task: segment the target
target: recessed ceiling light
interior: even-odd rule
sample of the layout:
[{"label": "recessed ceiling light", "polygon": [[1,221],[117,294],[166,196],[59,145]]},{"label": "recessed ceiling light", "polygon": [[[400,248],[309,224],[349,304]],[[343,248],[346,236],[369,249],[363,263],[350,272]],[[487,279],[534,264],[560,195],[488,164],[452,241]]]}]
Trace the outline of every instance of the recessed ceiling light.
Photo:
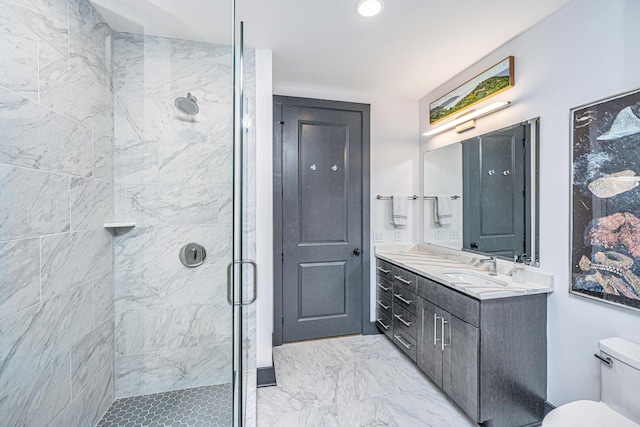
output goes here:
[{"label": "recessed ceiling light", "polygon": [[358,14],[364,17],[372,17],[380,13],[384,8],[384,3],[380,0],[361,0],[357,3],[356,8]]}]

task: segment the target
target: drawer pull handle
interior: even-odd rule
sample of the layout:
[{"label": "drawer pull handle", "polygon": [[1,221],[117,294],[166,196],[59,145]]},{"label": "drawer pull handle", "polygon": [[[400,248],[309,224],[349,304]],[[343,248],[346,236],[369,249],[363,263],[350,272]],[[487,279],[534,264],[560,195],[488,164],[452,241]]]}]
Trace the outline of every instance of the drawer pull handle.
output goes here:
[{"label": "drawer pull handle", "polygon": [[390,307],[387,305],[385,305],[381,302],[383,301],[377,300],[377,302],[383,309],[388,310]]},{"label": "drawer pull handle", "polygon": [[382,290],[386,292],[390,290],[390,287],[387,287],[383,286],[383,283],[377,283],[378,287],[382,289]]},{"label": "drawer pull handle", "polygon": [[402,276],[394,276],[394,278],[403,283],[409,285],[411,285],[412,281],[404,279]]},{"label": "drawer pull handle", "polygon": [[411,344],[406,343],[402,338],[402,337],[398,335],[394,335],[394,336],[405,348],[409,349],[411,348]]},{"label": "drawer pull handle", "polygon": [[402,297],[402,295],[398,294],[394,294],[394,297],[398,299],[404,303],[408,305],[409,305],[414,301],[410,300],[407,300]]},{"label": "drawer pull handle", "polygon": [[392,270],[387,270],[383,268],[378,266],[377,269],[383,273],[386,274],[387,274]]},{"label": "drawer pull handle", "polygon": [[376,322],[386,330],[388,330],[390,326],[391,325],[385,325],[382,321],[381,319],[377,319]]},{"label": "drawer pull handle", "polygon": [[405,321],[402,317],[402,315],[394,314],[395,319],[396,318],[405,325],[405,326],[410,327],[412,323],[410,322]]}]

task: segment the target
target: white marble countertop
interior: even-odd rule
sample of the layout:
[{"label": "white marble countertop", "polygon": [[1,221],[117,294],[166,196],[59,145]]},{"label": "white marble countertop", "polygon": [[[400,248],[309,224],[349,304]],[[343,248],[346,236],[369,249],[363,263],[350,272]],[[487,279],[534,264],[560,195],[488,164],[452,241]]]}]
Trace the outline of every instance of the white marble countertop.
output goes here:
[{"label": "white marble countertop", "polygon": [[[432,253],[421,250],[416,247],[388,246],[386,247],[376,247],[375,256],[392,263],[412,272],[435,281],[479,300],[513,297],[518,296],[553,292],[553,277],[549,275],[528,269],[526,282],[520,283],[514,282],[509,274],[510,268],[505,268],[508,263],[498,260],[498,276],[489,276],[486,263],[482,268],[476,266],[480,257],[446,252]],[[490,280],[494,278],[506,284],[491,284],[487,285],[471,284],[451,278],[443,273],[447,272],[467,272]]]}]

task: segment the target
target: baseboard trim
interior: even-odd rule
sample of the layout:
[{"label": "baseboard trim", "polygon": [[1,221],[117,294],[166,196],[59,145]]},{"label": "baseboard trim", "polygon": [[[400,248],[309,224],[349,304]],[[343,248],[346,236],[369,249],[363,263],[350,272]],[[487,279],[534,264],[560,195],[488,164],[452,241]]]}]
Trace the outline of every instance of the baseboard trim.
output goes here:
[{"label": "baseboard trim", "polygon": [[260,388],[265,387],[276,386],[277,384],[275,370],[275,366],[265,367],[257,368],[257,387]]},{"label": "baseboard trim", "polygon": [[371,335],[382,334],[382,333],[377,326],[375,322],[368,322],[370,323],[366,324],[364,328],[363,327],[362,335]]},{"label": "baseboard trim", "polygon": [[544,404],[544,412],[545,416],[552,410],[556,408],[554,405],[547,401],[545,401]]}]

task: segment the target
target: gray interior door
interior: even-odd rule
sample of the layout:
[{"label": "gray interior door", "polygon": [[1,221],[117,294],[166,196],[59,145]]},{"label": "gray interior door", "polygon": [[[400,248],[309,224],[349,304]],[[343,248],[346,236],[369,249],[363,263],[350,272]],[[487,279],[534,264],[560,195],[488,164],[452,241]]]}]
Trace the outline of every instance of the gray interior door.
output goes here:
[{"label": "gray interior door", "polygon": [[283,324],[282,337],[284,342],[358,333],[362,332],[362,259],[359,255],[362,247],[362,156],[363,124],[361,112],[299,106],[282,106],[282,124],[282,304]]},{"label": "gray interior door", "polygon": [[463,212],[464,223],[463,244],[464,248],[493,254],[510,258],[526,253],[527,239],[525,227],[526,203],[526,126],[520,125],[480,137],[471,139],[463,142]]}]

